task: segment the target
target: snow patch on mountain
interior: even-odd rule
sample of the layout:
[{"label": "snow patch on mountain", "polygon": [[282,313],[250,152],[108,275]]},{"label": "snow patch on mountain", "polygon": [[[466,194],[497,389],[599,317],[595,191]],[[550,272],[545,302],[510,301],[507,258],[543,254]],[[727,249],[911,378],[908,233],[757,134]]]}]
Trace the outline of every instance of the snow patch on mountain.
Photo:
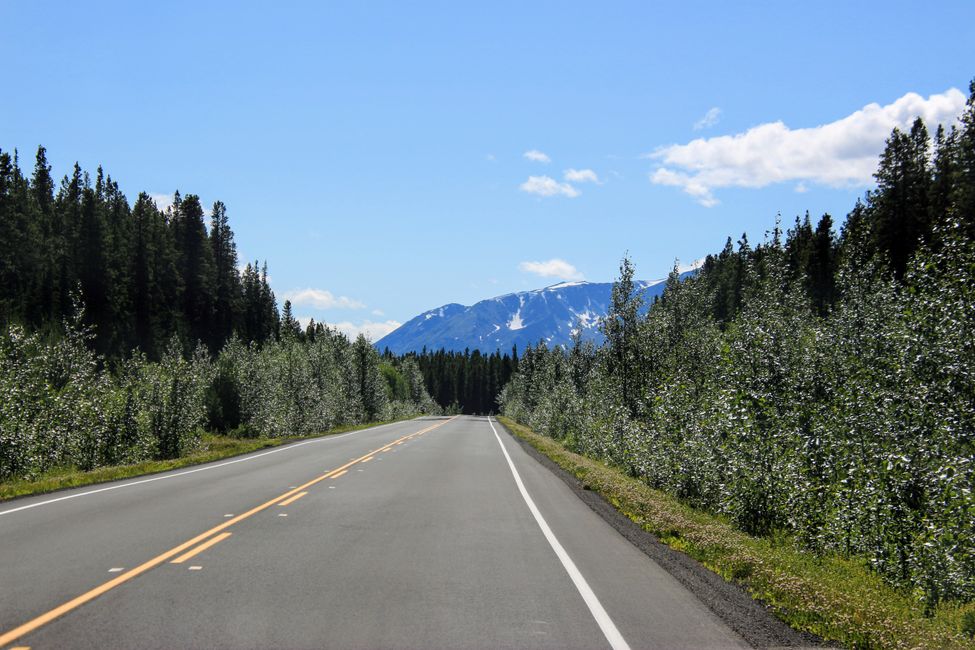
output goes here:
[{"label": "snow patch on mountain", "polygon": [[547,291],[551,291],[565,288],[574,286],[578,286],[588,284],[592,284],[585,281],[573,281],[571,282],[564,282],[549,286],[544,289]]},{"label": "snow patch on mountain", "polygon": [[523,329],[524,325],[521,316],[521,311],[516,312],[507,325],[508,329],[513,331]]},{"label": "snow patch on mountain", "polygon": [[[600,328],[612,301],[612,283],[575,281],[556,284],[537,290],[506,294],[483,300],[469,307],[453,303],[424,312],[376,342],[378,350],[388,349],[395,354],[443,348],[456,351],[473,350],[489,353],[499,350],[508,351],[515,345],[520,350],[543,341],[550,346],[569,346],[576,331],[585,340],[601,343],[604,338]],[[634,283],[648,305],[663,292],[665,280]]]}]

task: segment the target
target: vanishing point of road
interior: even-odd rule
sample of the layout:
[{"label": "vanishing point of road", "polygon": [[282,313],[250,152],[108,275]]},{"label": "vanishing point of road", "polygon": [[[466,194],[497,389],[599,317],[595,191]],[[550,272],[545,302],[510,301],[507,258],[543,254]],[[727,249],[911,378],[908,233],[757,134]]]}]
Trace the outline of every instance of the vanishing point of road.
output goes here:
[{"label": "vanishing point of road", "polygon": [[17,500],[0,505],[0,648],[710,648],[747,647],[746,643],[685,588],[596,514],[560,479],[534,459],[491,418],[420,418],[306,441],[188,469]]}]

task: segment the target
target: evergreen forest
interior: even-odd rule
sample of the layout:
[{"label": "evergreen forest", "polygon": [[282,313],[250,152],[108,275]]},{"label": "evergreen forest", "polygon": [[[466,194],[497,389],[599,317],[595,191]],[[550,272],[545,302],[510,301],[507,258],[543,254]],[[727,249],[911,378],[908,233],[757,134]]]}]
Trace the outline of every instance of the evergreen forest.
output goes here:
[{"label": "evergreen forest", "polygon": [[816,553],[836,553],[866,562],[882,576],[932,608],[942,601],[975,601],[975,81],[959,124],[930,133],[920,119],[907,131],[892,131],[876,170],[876,187],[854,206],[838,230],[831,216],[799,218],[785,230],[777,223],[760,244],[743,237],[709,257],[696,275],[679,282],[675,267],[662,296],[647,308],[633,290],[634,265],[623,259],[601,348],[580,342],[567,350],[538,346],[525,350],[500,399],[503,413],[585,454],[608,462],[694,506],[723,516],[751,535],[790,539]]},{"label": "evergreen forest", "polygon": [[197,195],[175,193],[171,206],[161,211],[150,196],[141,192],[132,206],[111,177],[98,168],[94,180],[77,165],[56,185],[44,147],[38,147],[31,176],[22,173],[18,154],[0,151],[0,481],[35,478],[53,470],[90,470],[98,467],[180,457],[200,447],[206,431],[242,437],[278,437],[316,434],[338,426],[393,419],[440,411],[423,384],[425,379],[415,359],[383,359],[361,335],[354,341],[318,322],[301,329],[286,301],[280,314],[268,282],[266,264],[250,263],[240,269],[225,204],[214,202],[208,219]]},{"label": "evergreen forest", "polygon": [[[518,364],[518,352],[514,347],[510,354],[497,351],[491,354],[484,354],[478,350],[460,352],[441,349],[433,353],[425,349],[418,353],[409,353],[402,358],[415,361],[420,369],[428,392],[442,410],[449,413],[461,413],[471,415],[484,415],[497,413],[500,409],[498,398],[501,389],[510,379]],[[386,362],[396,361],[389,351],[385,349],[383,356]]]}]

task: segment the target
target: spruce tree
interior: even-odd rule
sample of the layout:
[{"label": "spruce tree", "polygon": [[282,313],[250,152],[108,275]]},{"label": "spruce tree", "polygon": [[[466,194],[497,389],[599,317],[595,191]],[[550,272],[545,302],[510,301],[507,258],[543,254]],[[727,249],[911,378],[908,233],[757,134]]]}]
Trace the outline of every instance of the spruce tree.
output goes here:
[{"label": "spruce tree", "polygon": [[929,166],[930,143],[927,130],[922,121],[918,119],[913,123],[910,133],[906,134],[895,128],[887,142],[876,174],[877,190],[870,194],[872,237],[873,247],[890,266],[896,278],[901,279],[906,271],[908,261],[923,240],[927,238],[930,231],[928,203],[930,193],[931,177]]},{"label": "spruce tree", "polygon": [[290,300],[286,300],[283,307],[280,326],[280,338],[290,340],[300,339],[302,335],[300,324],[293,315],[292,310],[292,305]]},{"label": "spruce tree", "polygon": [[30,189],[15,160],[8,153],[0,151],[0,325],[13,322],[26,323],[36,322],[38,307],[34,300],[44,268],[42,264],[46,250],[46,243],[41,236],[38,214],[30,195]]},{"label": "spruce tree", "polygon": [[950,205],[950,217],[965,227],[966,235],[971,239],[975,239],[975,78],[969,86],[970,94],[960,119],[961,125],[953,158],[954,164]]},{"label": "spruce tree", "polygon": [[[51,167],[47,160],[45,147],[39,146],[37,150],[34,171],[30,185],[37,208],[43,217],[53,216],[54,184],[51,174]],[[78,167],[76,162],[76,173]]]},{"label": "spruce tree", "polygon": [[210,347],[214,350],[220,349],[224,343],[241,323],[241,286],[237,263],[236,247],[224,204],[218,200],[214,205],[211,213],[210,242],[214,264],[214,317]]},{"label": "spruce tree", "polygon": [[78,234],[76,266],[81,293],[85,306],[85,321],[94,327],[96,350],[101,354],[105,354],[108,349],[113,319],[109,304],[109,289],[110,279],[106,256],[110,250],[106,235],[103,206],[103,173],[100,166],[97,172],[95,188],[86,187],[82,190]]},{"label": "spruce tree", "polygon": [[202,207],[198,196],[189,194],[178,203],[174,202],[171,229],[174,237],[183,290],[182,298],[183,314],[185,319],[187,343],[212,341],[211,333],[215,300],[215,284],[213,254],[208,240]]},{"label": "spruce tree", "polygon": [[824,214],[817,225],[813,238],[813,242],[807,275],[807,282],[811,299],[817,311],[821,316],[825,316],[828,310],[834,303],[836,298],[835,283],[835,275],[837,268],[837,246],[832,226],[832,217],[828,214]]}]

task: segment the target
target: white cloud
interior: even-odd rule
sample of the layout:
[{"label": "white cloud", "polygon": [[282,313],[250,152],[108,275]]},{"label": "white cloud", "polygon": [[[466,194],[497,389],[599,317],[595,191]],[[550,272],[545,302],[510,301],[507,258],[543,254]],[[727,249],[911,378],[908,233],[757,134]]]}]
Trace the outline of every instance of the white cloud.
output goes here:
[{"label": "white cloud", "polygon": [[583,274],[576,269],[573,265],[561,259],[555,258],[547,261],[527,261],[519,263],[519,269],[524,272],[529,272],[544,277],[548,277],[557,278],[565,280],[580,280],[584,279]]},{"label": "white cloud", "polygon": [[570,198],[574,198],[580,195],[580,191],[568,183],[560,183],[551,177],[545,176],[529,176],[528,180],[519,186],[522,191],[533,194],[545,197],[549,196],[562,195]]},{"label": "white cloud", "polygon": [[551,158],[544,153],[535,149],[524,152],[523,157],[531,161],[544,163],[546,164],[551,162]]},{"label": "white cloud", "polygon": [[381,316],[380,317],[385,315],[383,311],[379,309],[374,309],[371,311],[372,315],[379,316]]},{"label": "white cloud", "polygon": [[[173,206],[174,193],[148,193],[149,198],[154,202],[159,210],[164,212]],[[204,212],[204,217],[208,225],[212,211],[213,201],[208,201],[199,196],[199,202]],[[183,194],[181,198],[185,199],[187,195]]]},{"label": "white cloud", "polygon": [[327,290],[311,288],[287,291],[283,296],[283,300],[290,300],[294,306],[310,306],[319,309],[361,309],[366,306],[361,302],[344,296],[335,296]]},{"label": "white cloud", "polygon": [[966,96],[955,88],[926,99],[915,93],[909,93],[885,106],[872,103],[844,118],[827,124],[808,128],[791,129],[780,121],[758,125],[738,134],[696,139],[686,144],[662,147],[646,157],[660,161],[661,166],[649,174],[652,183],[679,187],[707,207],[720,203],[713,195],[713,189],[729,187],[761,188],[774,183],[786,182],[815,183],[832,187],[865,187],[870,185],[886,139],[894,127],[908,131],[915,117],[921,117],[932,132],[938,123],[947,124],[957,119],[965,104]]},{"label": "white cloud", "polygon": [[674,172],[665,168],[660,168],[650,176],[651,181],[656,184],[681,187],[686,193],[696,198],[700,204],[706,207],[712,207],[720,203],[712,194],[710,190],[705,184],[686,174],[678,172]]},{"label": "white cloud", "polygon": [[495,155],[490,153],[489,153],[485,155],[485,159],[490,162],[494,162],[497,160]]},{"label": "white cloud", "polygon": [[402,324],[394,320],[389,320],[382,322],[377,322],[366,320],[358,324],[347,321],[336,323],[330,323],[329,327],[336,329],[345,334],[353,341],[360,333],[366,336],[370,341],[375,342],[396,329]]},{"label": "white cloud", "polygon": [[693,125],[693,130],[699,130],[706,129],[716,124],[720,119],[721,113],[721,109],[717,107],[713,107],[708,110],[704,116]]},{"label": "white cloud", "polygon": [[602,184],[595,172],[590,169],[585,169],[579,170],[570,168],[564,171],[564,180],[568,182],[575,182],[579,183],[590,182],[597,184]]},{"label": "white cloud", "polygon": [[157,207],[160,211],[165,211],[173,205],[174,194],[150,193],[149,196],[155,203]]}]

